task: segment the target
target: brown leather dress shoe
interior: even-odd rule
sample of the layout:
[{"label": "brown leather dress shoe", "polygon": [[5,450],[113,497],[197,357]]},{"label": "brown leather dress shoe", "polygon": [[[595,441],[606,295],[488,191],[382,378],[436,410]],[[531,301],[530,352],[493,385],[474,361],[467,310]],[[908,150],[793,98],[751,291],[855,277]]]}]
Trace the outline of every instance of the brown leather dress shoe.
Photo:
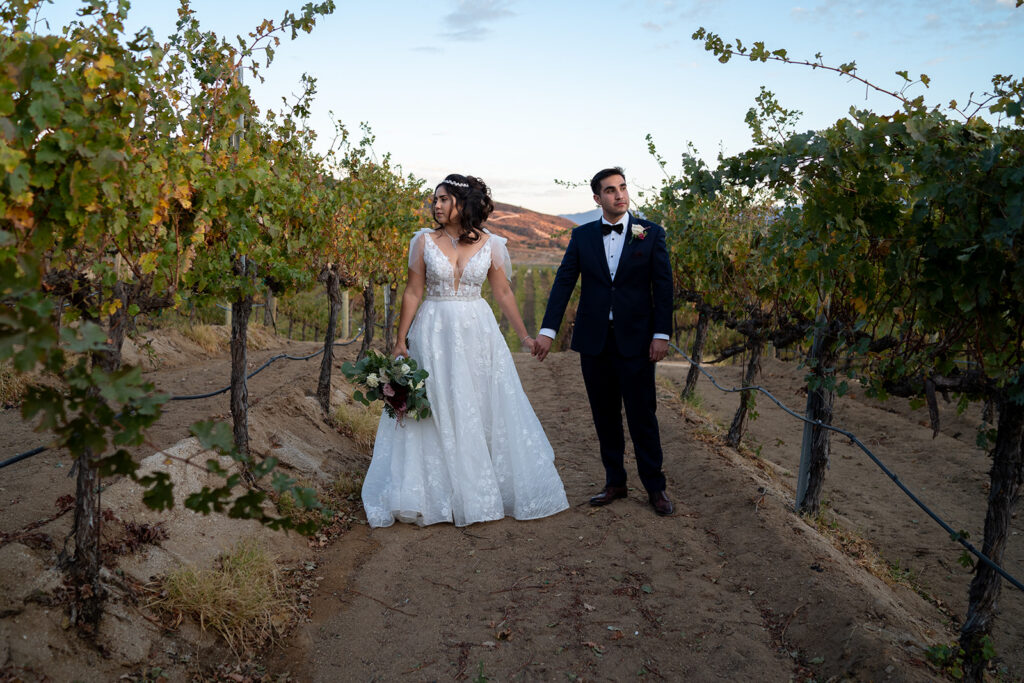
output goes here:
[{"label": "brown leather dress shoe", "polygon": [[674,514],[674,505],[669,499],[665,491],[663,491],[649,493],[649,500],[656,513],[660,516],[668,516]]},{"label": "brown leather dress shoe", "polygon": [[626,498],[628,493],[626,486],[606,486],[601,493],[591,498],[589,502],[591,506],[603,506],[608,504],[617,499]]}]

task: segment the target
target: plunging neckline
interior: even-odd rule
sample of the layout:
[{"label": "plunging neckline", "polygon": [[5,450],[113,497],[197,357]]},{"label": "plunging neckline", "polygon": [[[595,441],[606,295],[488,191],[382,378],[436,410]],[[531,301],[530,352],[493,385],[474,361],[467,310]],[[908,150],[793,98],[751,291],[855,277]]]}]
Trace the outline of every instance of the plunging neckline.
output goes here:
[{"label": "plunging neckline", "polygon": [[458,268],[458,252],[456,246],[456,261],[454,264],[451,260],[439,245],[437,240],[431,235],[429,239],[448,263],[452,273],[452,279],[453,289],[457,295],[461,288],[461,279],[466,269],[474,258],[483,250],[484,246],[488,244],[492,236],[488,234],[487,239],[483,240],[476,250],[466,259],[461,269]]}]

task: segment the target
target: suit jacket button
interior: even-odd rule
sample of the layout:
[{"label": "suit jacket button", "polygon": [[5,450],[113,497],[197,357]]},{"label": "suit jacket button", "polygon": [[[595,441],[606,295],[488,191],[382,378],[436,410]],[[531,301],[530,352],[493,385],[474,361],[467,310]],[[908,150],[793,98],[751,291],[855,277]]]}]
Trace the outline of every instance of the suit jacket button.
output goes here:
[{"label": "suit jacket button", "polygon": [[615,291],[615,287],[613,285],[611,288],[611,292],[614,292]]}]

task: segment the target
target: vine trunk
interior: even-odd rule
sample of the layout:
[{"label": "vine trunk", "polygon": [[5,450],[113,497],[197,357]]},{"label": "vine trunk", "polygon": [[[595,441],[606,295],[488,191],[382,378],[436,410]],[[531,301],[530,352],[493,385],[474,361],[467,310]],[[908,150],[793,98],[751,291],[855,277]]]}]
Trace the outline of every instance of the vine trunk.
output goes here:
[{"label": "vine trunk", "polygon": [[[1014,509],[1019,499],[1024,481],[1024,406],[1005,396],[1000,402],[999,420],[990,473],[990,488],[984,527],[983,553],[998,565],[1002,566]],[[1001,576],[986,564],[978,562],[969,590],[969,603],[966,619],[960,633],[960,645],[964,651],[964,673],[968,680],[983,681],[987,661],[986,644],[990,640],[1002,584]]]},{"label": "vine trunk", "polygon": [[699,364],[702,360],[702,356],[707,337],[710,319],[710,317],[707,312],[702,310],[699,314],[691,354],[694,363],[690,366],[681,398],[685,401],[693,395],[700,373]]},{"label": "vine trunk", "polygon": [[[231,305],[232,313],[230,351],[231,355],[230,410],[232,416],[234,445],[240,455],[247,457],[249,453],[249,444],[247,422],[248,394],[247,385],[247,338],[248,326],[253,304],[253,297],[251,293],[238,295]],[[242,276],[255,276],[255,265],[243,259],[235,262],[235,273]]]},{"label": "vine trunk", "polygon": [[[744,433],[749,412],[755,406],[756,391],[752,390],[742,391],[740,402],[727,435],[727,443],[734,448],[738,448]],[[754,384],[761,369],[760,362],[764,345],[764,341],[760,339],[754,339],[743,380],[743,386],[750,386]]]},{"label": "vine trunk", "polygon": [[[808,419],[825,424],[831,424],[833,416],[835,395],[834,386],[834,376],[837,357],[838,338],[835,332],[830,329],[822,331],[812,350],[809,360],[813,367],[813,381],[809,383]],[[810,442],[810,458],[806,491],[802,500],[798,502],[798,511],[813,514],[818,514],[825,475],[828,466],[830,450],[830,430],[815,425],[811,427]]]},{"label": "vine trunk", "polygon": [[333,361],[333,349],[336,332],[337,321],[342,304],[342,298],[339,280],[339,275],[336,267],[325,268],[320,278],[325,282],[329,303],[329,313],[317,389],[317,399],[325,415],[330,415],[330,402],[331,380]]}]

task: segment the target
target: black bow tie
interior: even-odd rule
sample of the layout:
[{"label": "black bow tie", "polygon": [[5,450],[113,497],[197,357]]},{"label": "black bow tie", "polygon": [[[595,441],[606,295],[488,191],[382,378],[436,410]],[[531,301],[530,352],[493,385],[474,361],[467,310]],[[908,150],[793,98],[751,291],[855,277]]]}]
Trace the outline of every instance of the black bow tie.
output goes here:
[{"label": "black bow tie", "polygon": [[623,224],[619,223],[612,225],[613,224],[602,223],[602,235],[608,235],[612,230],[619,234],[622,234],[623,228]]}]

